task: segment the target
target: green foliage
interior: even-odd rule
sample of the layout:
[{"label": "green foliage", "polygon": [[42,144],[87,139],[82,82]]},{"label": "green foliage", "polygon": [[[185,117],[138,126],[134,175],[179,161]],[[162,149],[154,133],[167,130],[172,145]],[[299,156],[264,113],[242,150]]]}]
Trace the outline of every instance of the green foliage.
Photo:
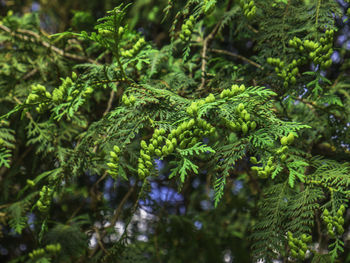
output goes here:
[{"label": "green foliage", "polygon": [[[62,17],[64,32],[46,33],[44,18],[36,12],[23,15],[10,11],[1,17],[0,30],[0,251],[7,251],[0,259],[11,262],[170,262],[276,262],[347,262],[349,255],[349,217],[347,209],[350,196],[350,129],[349,63],[347,46],[340,44],[345,28],[340,21],[345,12],[337,1],[327,0],[293,1],[271,0],[233,1],[197,0],[164,2],[153,0],[110,6],[103,17],[94,9],[74,11],[71,18]],[[42,2],[42,11],[56,4]]]}]

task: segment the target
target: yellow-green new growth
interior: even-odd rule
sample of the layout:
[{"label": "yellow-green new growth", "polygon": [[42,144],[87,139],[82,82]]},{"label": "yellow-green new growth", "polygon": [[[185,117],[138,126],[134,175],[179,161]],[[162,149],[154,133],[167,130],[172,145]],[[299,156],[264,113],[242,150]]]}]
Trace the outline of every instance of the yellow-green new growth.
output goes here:
[{"label": "yellow-green new growth", "polygon": [[39,193],[40,197],[36,204],[37,207],[40,212],[44,213],[48,212],[51,202],[52,195],[54,190],[46,186],[43,186],[40,192]]},{"label": "yellow-green new growth", "polygon": [[292,233],[289,230],[287,234],[288,239],[288,243],[290,250],[291,255],[293,258],[302,260],[305,258],[305,254],[308,248],[307,245],[309,243],[312,241],[312,237],[311,235],[303,234],[302,233],[301,238],[294,238]]},{"label": "yellow-green new growth", "polygon": [[145,40],[142,36],[142,38],[139,38],[138,40],[132,48],[128,50],[121,50],[121,52],[120,53],[122,57],[127,57],[131,58],[136,56],[140,51],[144,45],[145,44]]},{"label": "yellow-green new growth", "polygon": [[106,171],[113,177],[111,178],[116,179],[118,175],[119,171],[119,160],[120,148],[116,145],[113,146],[113,151],[110,151],[110,158],[108,164],[107,162],[107,166],[110,168]]},{"label": "yellow-green new growth", "polygon": [[341,205],[334,216],[330,215],[330,212],[326,209],[323,211],[322,218],[325,223],[327,227],[327,231],[328,235],[332,238],[334,238],[338,235],[339,236],[343,234],[344,232],[344,228],[343,228],[345,220],[344,221],[343,215],[345,211],[345,206]]},{"label": "yellow-green new growth", "polygon": [[194,16],[190,16],[188,20],[183,24],[181,28],[180,39],[185,42],[189,41],[190,38],[192,34],[195,20]]}]

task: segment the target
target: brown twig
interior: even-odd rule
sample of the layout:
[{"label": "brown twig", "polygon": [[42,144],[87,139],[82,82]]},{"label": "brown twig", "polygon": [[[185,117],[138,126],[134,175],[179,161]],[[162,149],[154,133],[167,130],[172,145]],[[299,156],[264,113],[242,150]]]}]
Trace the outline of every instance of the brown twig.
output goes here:
[{"label": "brown twig", "polygon": [[[27,118],[33,121],[33,118],[29,112],[24,113],[26,114]],[[15,96],[13,96],[13,99],[19,104],[24,104]]]},{"label": "brown twig", "polygon": [[38,71],[38,69],[34,68],[36,69],[33,69],[24,75],[22,79],[25,80],[31,77],[37,73]]},{"label": "brown twig", "polygon": [[13,31],[9,28],[3,25],[0,25],[0,29],[10,34],[15,37],[19,38],[25,41],[29,41],[32,42],[36,41],[40,43],[43,46],[64,57],[80,61],[87,61],[94,64],[99,64],[98,62],[92,59],[83,56],[77,55],[71,53],[67,53],[63,50],[51,45],[51,44],[43,40],[42,39],[40,35],[35,32],[29,30],[23,29],[18,29],[17,31]]},{"label": "brown twig", "polygon": [[134,184],[125,195],[121,201],[119,205],[115,211],[115,212],[111,221],[111,225],[114,226],[119,218],[123,207],[133,192],[135,188],[135,186]]},{"label": "brown twig", "polygon": [[[95,193],[95,189],[97,188],[98,184],[106,178],[108,174],[106,171],[94,184],[90,189],[90,193],[93,198],[95,198],[98,194]],[[82,202],[79,207],[75,210],[67,221],[68,222],[72,220],[76,215],[84,206],[87,203],[83,202]],[[97,197],[96,199],[98,199]]]},{"label": "brown twig", "polygon": [[315,112],[315,109],[317,109],[327,112],[326,109],[316,104],[315,102],[304,99],[300,97],[297,97],[293,96],[293,98],[303,103],[314,112]]},{"label": "brown twig", "polygon": [[110,93],[110,95],[106,110],[105,111],[103,114],[104,117],[110,110],[111,109],[113,100],[115,95],[115,91],[113,89]]},{"label": "brown twig", "polygon": [[340,74],[339,75],[336,79],[331,87],[331,89],[334,89],[335,87],[338,83],[343,74],[342,73]]},{"label": "brown twig", "polygon": [[318,212],[315,217],[316,221],[318,236],[318,244],[321,244],[322,243],[322,239],[321,224],[319,219]]},{"label": "brown twig", "polygon": [[225,50],[215,49],[209,49],[210,52],[214,52],[220,54],[222,54],[237,58],[242,60],[262,70],[263,70],[263,67],[259,64],[241,55],[230,52]]},{"label": "brown twig", "polygon": [[[124,196],[114,213],[114,214],[111,220],[110,221],[110,226],[109,224],[106,228],[110,227],[114,227],[119,218],[122,211],[122,209],[129,198],[133,192],[136,186],[136,183],[132,186]],[[98,248],[97,246],[96,248],[91,251],[89,257],[90,258],[92,258],[95,253],[97,252]],[[101,234],[100,238],[102,239],[106,236],[107,232],[105,231]]]},{"label": "brown twig", "polygon": [[103,245],[102,241],[100,241],[104,238],[100,235],[98,228],[94,227],[94,230],[96,234],[96,238],[99,246],[108,256],[109,253],[105,248]]},{"label": "brown twig", "polygon": [[[208,47],[210,43],[218,32],[222,22],[222,20],[220,20],[215,26],[209,35],[205,38],[203,42],[203,46],[201,54],[202,61],[201,68],[201,83],[199,87],[198,86],[198,91],[202,91],[205,85],[206,77],[205,79],[206,74],[206,70],[207,56],[206,56],[208,49]],[[226,12],[230,10],[233,2],[233,0],[229,0],[226,7]]]},{"label": "brown twig", "polygon": [[0,209],[3,209],[8,207],[12,205],[13,204],[10,203],[6,204],[0,205]]},{"label": "brown twig", "polygon": [[255,33],[259,33],[259,31],[251,26],[252,25],[247,25],[248,28]]},{"label": "brown twig", "polygon": [[18,166],[29,153],[33,150],[34,146],[35,145],[31,145],[17,158],[16,159],[16,163],[15,161],[13,165]]},{"label": "brown twig", "polygon": [[201,68],[201,84],[198,89],[200,91],[204,89],[206,77],[205,79],[206,72],[206,68],[207,58],[206,56],[208,48],[209,43],[210,43],[217,33],[221,24],[221,21],[219,21],[209,35],[205,38],[203,42],[203,46],[201,54],[202,61]]},{"label": "brown twig", "polygon": [[108,173],[107,170],[94,184],[90,189],[90,193],[93,198],[92,200],[92,204],[95,204],[95,200],[99,200],[98,194],[95,190],[97,189],[99,183],[107,177]]}]

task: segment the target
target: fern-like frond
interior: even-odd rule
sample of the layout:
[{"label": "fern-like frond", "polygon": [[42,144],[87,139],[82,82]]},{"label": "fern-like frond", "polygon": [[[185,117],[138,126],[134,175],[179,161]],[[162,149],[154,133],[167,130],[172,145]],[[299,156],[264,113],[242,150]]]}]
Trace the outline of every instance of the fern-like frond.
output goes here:
[{"label": "fern-like frond", "polygon": [[325,197],[324,193],[321,188],[307,187],[305,189],[299,192],[297,191],[292,195],[288,201],[288,209],[286,217],[288,218],[287,228],[296,236],[300,236],[303,234],[311,234],[314,223],[315,211],[319,208],[319,204]]},{"label": "fern-like frond", "polygon": [[272,262],[272,261],[285,253],[284,246],[286,241],[284,237],[287,231],[287,227],[284,220],[289,208],[288,201],[291,197],[291,190],[287,182],[274,184],[266,189],[259,205],[259,216],[258,220],[253,227],[253,232],[251,237],[254,241],[252,248],[256,259],[261,259],[267,262]]}]

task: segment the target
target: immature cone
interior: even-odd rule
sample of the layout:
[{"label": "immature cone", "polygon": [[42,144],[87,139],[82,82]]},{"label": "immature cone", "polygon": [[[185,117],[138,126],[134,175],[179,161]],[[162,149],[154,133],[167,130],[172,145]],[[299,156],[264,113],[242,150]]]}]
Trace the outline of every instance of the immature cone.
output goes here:
[{"label": "immature cone", "polygon": [[287,137],[287,142],[288,144],[292,144],[294,141],[294,134],[293,133],[289,133]]},{"label": "immature cone", "polygon": [[280,144],[284,146],[288,144],[288,139],[285,135],[284,137],[282,137],[280,141],[282,143]]}]

